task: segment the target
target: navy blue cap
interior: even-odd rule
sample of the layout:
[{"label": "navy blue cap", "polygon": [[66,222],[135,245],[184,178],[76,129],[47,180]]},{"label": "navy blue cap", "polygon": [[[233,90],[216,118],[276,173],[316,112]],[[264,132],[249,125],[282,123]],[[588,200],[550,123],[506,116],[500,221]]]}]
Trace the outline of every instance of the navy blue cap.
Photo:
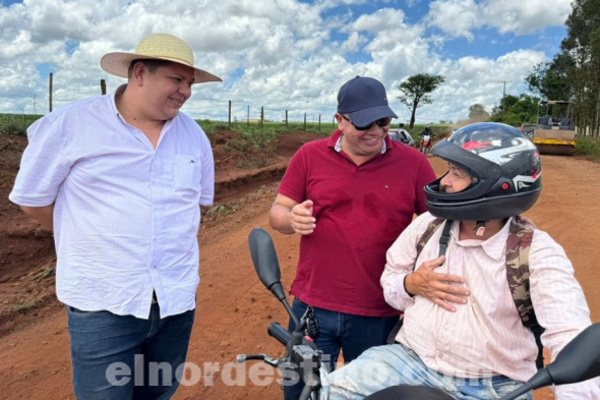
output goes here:
[{"label": "navy blue cap", "polygon": [[385,89],[381,82],[373,78],[357,76],[344,84],[340,89],[338,95],[338,113],[343,114],[348,114],[351,121],[357,126],[366,126],[379,119],[389,117],[398,118],[389,106]]}]

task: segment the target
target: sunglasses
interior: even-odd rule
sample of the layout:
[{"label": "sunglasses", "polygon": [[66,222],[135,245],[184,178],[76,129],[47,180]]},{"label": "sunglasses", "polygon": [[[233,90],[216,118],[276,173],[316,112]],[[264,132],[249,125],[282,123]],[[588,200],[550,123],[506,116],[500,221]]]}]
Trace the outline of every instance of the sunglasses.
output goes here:
[{"label": "sunglasses", "polygon": [[382,128],[390,124],[392,119],[391,117],[382,118],[375,121],[366,126],[358,126],[353,123],[350,119],[342,114],[340,114],[343,119],[349,122],[354,126],[356,130],[363,131],[365,131],[369,129],[374,125],[372,124],[377,124],[377,126],[382,127]]}]

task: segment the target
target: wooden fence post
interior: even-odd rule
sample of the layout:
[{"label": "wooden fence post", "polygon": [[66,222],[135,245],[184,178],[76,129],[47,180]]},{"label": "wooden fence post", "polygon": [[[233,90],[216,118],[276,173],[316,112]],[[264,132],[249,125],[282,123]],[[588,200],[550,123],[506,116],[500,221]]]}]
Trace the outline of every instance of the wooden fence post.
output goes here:
[{"label": "wooden fence post", "polygon": [[231,127],[231,113],[232,103],[230,99],[228,102],[228,129],[232,128]]},{"label": "wooden fence post", "polygon": [[54,73],[50,72],[49,77],[49,112],[52,112],[52,92],[53,82],[53,74]]}]

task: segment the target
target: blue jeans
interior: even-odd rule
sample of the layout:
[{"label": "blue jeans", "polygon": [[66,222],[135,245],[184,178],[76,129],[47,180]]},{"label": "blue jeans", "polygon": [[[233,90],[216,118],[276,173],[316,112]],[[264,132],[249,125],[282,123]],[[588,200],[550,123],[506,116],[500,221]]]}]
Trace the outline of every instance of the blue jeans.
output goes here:
[{"label": "blue jeans", "polygon": [[[402,384],[427,386],[440,389],[456,399],[463,400],[479,400],[498,399],[504,395],[521,386],[522,382],[515,381],[503,376],[493,376],[485,378],[458,378],[441,374],[427,367],[413,350],[400,344],[394,344],[371,348],[366,351],[357,359],[329,375],[329,380],[331,393],[330,400],[359,400],[388,387]],[[520,400],[531,400],[531,392],[519,397]]]},{"label": "blue jeans", "polygon": [[160,319],[158,303],[153,303],[148,321],[130,316],[120,316],[106,311],[88,312],[67,306],[68,322],[73,370],[73,384],[76,397],[80,400],[131,399],[169,399],[177,389],[181,378],[194,318],[194,309],[181,314]]},{"label": "blue jeans", "polygon": [[[344,362],[348,363],[356,358],[364,351],[374,346],[385,344],[389,333],[398,321],[399,317],[368,317],[342,313],[313,307],[318,329],[318,335],[314,341],[316,345],[324,354],[324,358],[328,363],[329,371],[333,371],[341,350],[343,353]],[[284,382],[284,400],[298,400],[304,386],[303,382]],[[292,310],[299,319],[303,316],[308,305],[297,299],[293,299]],[[291,332],[295,326],[291,319],[288,328]]]}]

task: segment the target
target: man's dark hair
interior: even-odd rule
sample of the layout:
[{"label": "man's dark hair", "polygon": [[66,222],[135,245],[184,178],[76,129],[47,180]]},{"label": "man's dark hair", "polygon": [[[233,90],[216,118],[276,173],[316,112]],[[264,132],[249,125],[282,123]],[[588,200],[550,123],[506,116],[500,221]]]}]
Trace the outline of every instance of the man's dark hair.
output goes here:
[{"label": "man's dark hair", "polygon": [[150,71],[148,72],[154,73],[157,68],[161,67],[166,66],[173,63],[173,62],[167,60],[153,59],[134,59],[130,64],[128,71],[128,78],[132,77],[134,65],[139,62],[143,63],[145,67]]}]

